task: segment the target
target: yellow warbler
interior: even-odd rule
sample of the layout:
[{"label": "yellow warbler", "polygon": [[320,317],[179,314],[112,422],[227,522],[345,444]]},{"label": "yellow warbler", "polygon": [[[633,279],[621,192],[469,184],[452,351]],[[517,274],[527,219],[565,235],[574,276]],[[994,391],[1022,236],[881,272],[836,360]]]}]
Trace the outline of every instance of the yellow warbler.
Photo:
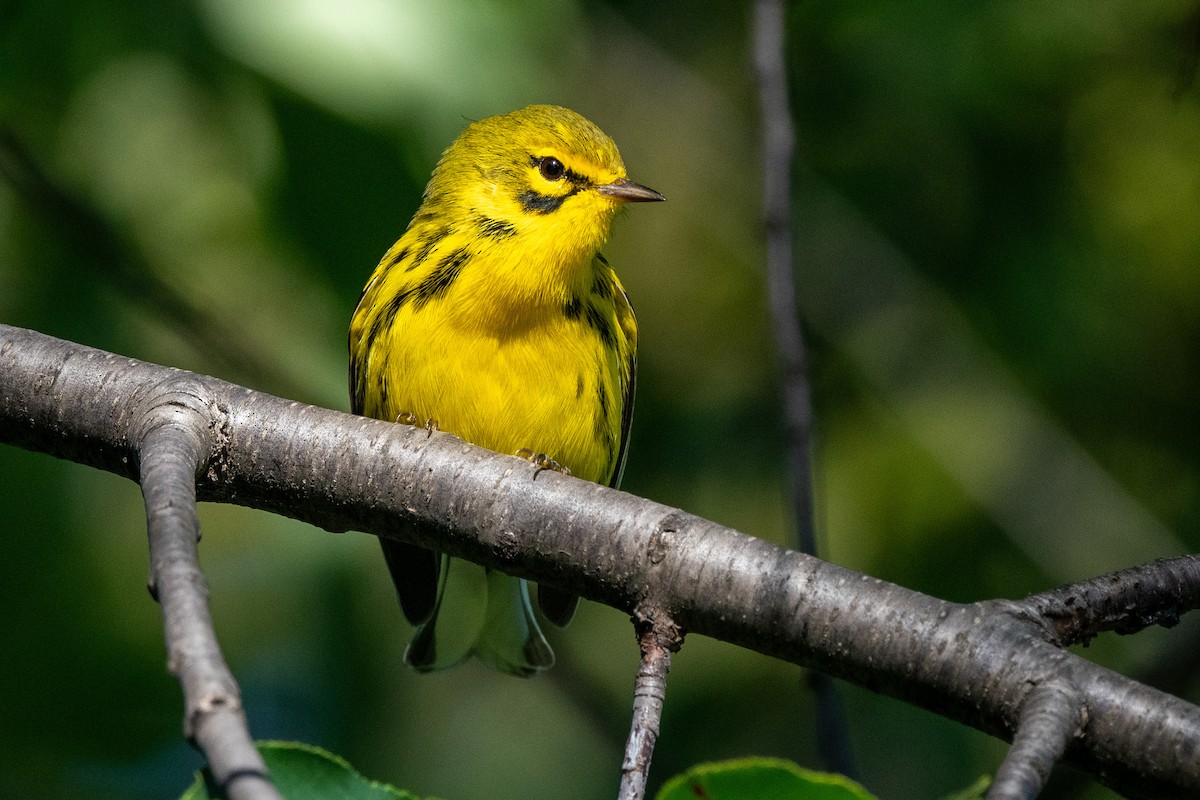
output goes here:
[{"label": "yellow warbler", "polygon": [[[353,412],[382,419],[436,427],[494,451],[525,456],[539,464],[614,487],[619,481],[628,439],[635,383],[636,320],[620,281],[600,252],[617,211],[627,202],[663,200],[661,194],[629,180],[615,143],[594,124],[566,107],[536,105],[472,123],[440,157],[415,217],[372,274],[352,318],[349,337],[350,383]],[[450,667],[473,655],[502,672],[525,676],[553,665],[554,656],[533,615],[526,583],[490,570],[464,604],[449,602],[465,564],[412,545],[380,539],[405,616],[418,628],[404,658],[420,671]],[[563,626],[572,617],[578,598],[542,585],[537,596],[545,616]],[[461,630],[444,631],[452,620]]]}]

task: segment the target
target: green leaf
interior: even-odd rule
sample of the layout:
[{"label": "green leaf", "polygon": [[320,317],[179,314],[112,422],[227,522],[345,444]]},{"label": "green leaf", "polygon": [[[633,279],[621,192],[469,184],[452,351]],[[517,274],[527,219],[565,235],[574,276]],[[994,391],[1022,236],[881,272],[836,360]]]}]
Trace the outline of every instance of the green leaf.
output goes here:
[{"label": "green leaf", "polygon": [[[315,746],[294,742],[267,741],[255,743],[262,755],[276,787],[287,800],[421,800],[417,796],[384,784],[369,780],[356,771],[343,759]],[[179,800],[225,800],[223,793],[210,794],[210,784],[206,783],[206,777],[211,778],[206,769],[197,775],[195,782],[185,791]]]},{"label": "green leaf", "polygon": [[656,800],[877,800],[857,783],[842,775],[807,770],[785,760],[765,758],[748,758],[698,765],[668,781],[656,796]]}]

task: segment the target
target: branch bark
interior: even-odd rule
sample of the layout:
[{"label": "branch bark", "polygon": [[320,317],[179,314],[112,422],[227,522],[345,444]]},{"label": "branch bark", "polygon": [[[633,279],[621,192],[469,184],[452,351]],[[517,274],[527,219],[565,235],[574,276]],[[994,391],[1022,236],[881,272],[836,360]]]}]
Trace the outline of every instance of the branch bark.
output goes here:
[{"label": "branch bark", "polygon": [[[929,597],[754,538],[669,507],[555,473],[466,444],[454,437],[289,402],[217,380],[122,358],[18,328],[0,326],[0,440],[136,478],[137,406],[147,395],[181,385],[201,398],[215,445],[198,479],[197,496],[280,513],[334,531],[357,529],[414,542],[522,577],[544,581],[630,613],[652,591],[683,631],[699,633],[840,677],[1008,739],[1018,730],[1027,699],[1035,688],[1060,679],[1077,691],[1088,717],[1064,757],[1132,798],[1175,797],[1200,791],[1200,708],[1083,660],[1057,646],[1059,623],[1041,615],[1038,595],[1026,602],[997,600],[962,605]],[[1126,586],[1128,575],[1169,574],[1172,590],[1157,593],[1153,615],[1126,614],[1122,631],[1156,623],[1200,606],[1200,557],[1186,556],[1086,583],[1087,587]],[[1114,596],[1075,590],[1081,605]]]},{"label": "branch bark", "polygon": [[197,548],[200,530],[196,509],[196,474],[204,467],[213,448],[213,438],[202,390],[197,392],[186,379],[163,383],[161,392],[152,391],[139,406],[132,439],[138,454],[140,481],[146,507],[151,564],[151,593],[162,605],[169,670],[183,686],[185,702],[184,733],[207,756],[210,774],[228,800],[283,800],[270,781],[266,767],[250,736],[238,686],[221,653],[208,607],[208,586],[200,567]]},{"label": "branch bark", "polygon": [[1081,729],[1086,722],[1086,713],[1079,695],[1073,686],[1061,680],[1052,680],[1033,689],[1029,694],[1021,711],[1019,726],[1013,738],[1013,745],[997,772],[988,794],[988,800],[1032,800],[1041,791],[1055,763],[1062,755],[1068,743]]},{"label": "branch bark", "polygon": [[182,684],[185,704],[184,735],[205,753],[212,776],[231,800],[283,800],[268,779],[267,769],[250,736],[237,685],[220,652],[207,604],[208,590],[198,559],[199,522],[196,513],[197,477],[219,446],[221,430],[213,425],[211,380],[176,370],[147,365],[0,324],[0,440],[112,471],[140,482],[145,501],[151,565],[149,590],[162,607],[169,670]]},{"label": "branch bark", "polygon": [[1133,633],[1154,624],[1172,628],[1179,620],[1180,600],[1195,592],[1197,577],[1194,561],[1162,561],[1081,582],[1073,585],[1030,596],[1024,602],[1027,613],[1052,625],[1051,640],[1060,646],[1086,644],[1101,632]]},{"label": "branch bark", "polygon": [[648,614],[640,613],[633,615],[641,657],[640,665],[636,677],[631,728],[622,765],[622,776],[617,800],[643,800],[654,749],[659,734],[666,690],[666,678],[670,668],[671,654],[681,647],[683,638],[681,632],[667,614],[657,610]]}]

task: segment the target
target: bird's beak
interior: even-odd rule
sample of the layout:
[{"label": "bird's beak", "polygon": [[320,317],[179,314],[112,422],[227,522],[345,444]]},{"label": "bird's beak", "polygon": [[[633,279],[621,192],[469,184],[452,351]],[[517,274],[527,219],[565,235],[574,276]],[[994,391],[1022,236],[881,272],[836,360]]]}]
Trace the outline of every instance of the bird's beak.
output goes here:
[{"label": "bird's beak", "polygon": [[621,178],[611,183],[597,186],[596,191],[607,196],[611,197],[620,202],[637,202],[662,201],[666,199],[663,195],[654,190],[624,178]]}]

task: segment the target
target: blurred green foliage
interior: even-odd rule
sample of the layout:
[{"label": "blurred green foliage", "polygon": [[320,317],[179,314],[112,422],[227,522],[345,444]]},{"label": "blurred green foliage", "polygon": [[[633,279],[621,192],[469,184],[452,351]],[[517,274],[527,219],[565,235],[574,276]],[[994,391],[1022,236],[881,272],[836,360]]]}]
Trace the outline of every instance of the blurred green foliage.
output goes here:
[{"label": "blurred green foliage", "polygon": [[[344,329],[363,281],[409,219],[437,154],[468,120],[533,102],[559,102],[590,116],[617,140],[633,177],[665,193],[670,202],[621,219],[607,253],[628,287],[641,321],[639,398],[625,488],[779,542],[789,541],[777,376],[763,294],[756,97],[748,63],[749,10],[731,2],[550,2],[546,0],[202,0],[195,2],[12,0],[0,5],[0,119],[38,164],[117,236],[125,253],[206,314],[232,352],[206,352],[176,317],[127,285],[104,250],[0,181],[0,321],[345,410]],[[830,560],[959,602],[1012,595],[1200,547],[1200,426],[1195,426],[1200,373],[1200,124],[1195,1],[914,3],[810,0],[792,9],[789,34],[798,140],[798,270],[814,359],[821,541]],[[521,683],[470,665],[448,674],[416,677],[401,666],[406,632],[372,539],[331,535],[265,514],[205,506],[203,551],[218,632],[244,692],[255,736],[309,741],[344,756],[370,777],[445,798],[607,798],[615,792],[637,648],[622,614],[590,603],[556,640],[561,665],[547,678]],[[1,797],[93,799],[177,797],[201,760],[180,739],[180,691],[166,672],[158,611],[145,592],[144,524],[136,485],[84,468],[5,447],[0,450]],[[798,669],[695,636],[675,661],[653,775],[657,782],[700,762],[758,753],[819,768],[811,702]],[[865,787],[884,798],[943,796],[995,768],[1003,744],[907,705],[846,686],[845,696]],[[1197,624],[1096,642],[1084,655],[1197,700]],[[1112,795],[1064,773],[1051,796],[1100,798]],[[232,351],[248,352],[275,368],[265,375]]]}]

